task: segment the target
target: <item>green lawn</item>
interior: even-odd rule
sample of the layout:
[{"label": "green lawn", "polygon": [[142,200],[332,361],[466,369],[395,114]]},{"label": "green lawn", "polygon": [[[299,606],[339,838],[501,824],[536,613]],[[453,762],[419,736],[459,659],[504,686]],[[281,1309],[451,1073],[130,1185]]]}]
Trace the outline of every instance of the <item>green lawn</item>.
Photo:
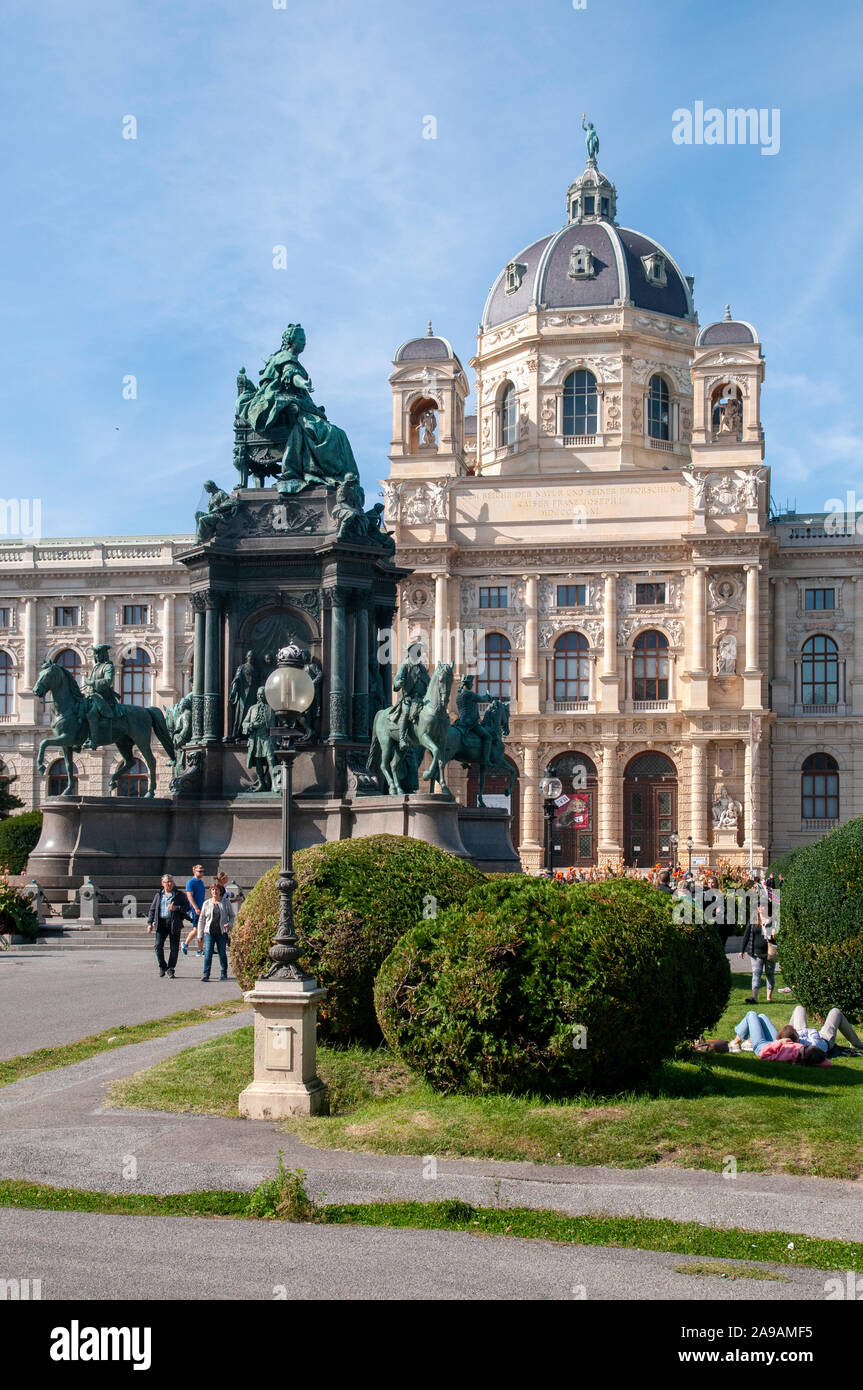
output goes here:
[{"label": "green lawn", "polygon": [[[319,1072],[330,1088],[331,1115],[285,1122],[285,1129],[315,1146],[387,1153],[474,1157],[579,1165],[602,1164],[621,1167],[661,1165],[721,1169],[731,1156],[743,1170],[850,1178],[863,1176],[863,1060],[840,1060],[828,1069],[806,1069],[759,1061],[752,1054],[716,1055],[664,1064],[650,1092],[549,1103],[540,1097],[475,1098],[439,1095],[385,1051],[319,1049]],[[252,1029],[244,1029],[185,1051],[112,1087],[110,1104],[165,1110],[237,1115],[237,1097],[252,1075]],[[732,1002],[714,1033],[727,1038],[744,1012],[749,976],[733,977]],[[789,1021],[794,997],[780,996],[763,1010],[778,1025]]]}]

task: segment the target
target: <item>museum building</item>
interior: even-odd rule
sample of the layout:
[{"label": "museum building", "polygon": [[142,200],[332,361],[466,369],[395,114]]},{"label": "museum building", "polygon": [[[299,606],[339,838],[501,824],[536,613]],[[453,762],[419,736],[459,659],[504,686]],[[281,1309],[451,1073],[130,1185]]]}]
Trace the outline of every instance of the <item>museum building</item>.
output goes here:
[{"label": "museum building", "polygon": [[[616,190],[592,157],[566,194],[566,225],[522,250],[502,269],[485,300],[474,358],[476,416],[464,414],[472,384],[449,341],[431,330],[402,344],[394,358],[391,469],[383,484],[387,524],[397,542],[396,562],[413,573],[401,586],[395,662],[413,638],[436,660],[453,660],[457,677],[474,672],[479,691],[510,700],[513,837],[526,869],[539,868],[544,852],[539,780],[546,767],[581,789],[577,814],[555,830],[555,864],[586,865],[620,859],[646,866],[691,852],[693,859],[757,863],[863,813],[863,589],[861,540],[850,527],[830,527],[823,516],[772,516],[759,403],[765,364],[757,331],[732,315],[699,327],[692,283],[662,245],[618,224]],[[36,773],[38,742],[50,734],[49,707],[31,693],[41,662],[51,656],[82,682],[94,643],[110,644],[124,703],[168,705],[191,689],[193,637],[188,570],[177,559],[194,541],[186,536],[0,542],[0,774],[29,807],[66,789],[64,764],[47,749],[48,776]],[[103,796],[120,756],[110,749],[76,755],[78,791]],[[147,779],[140,763],[120,782],[122,795],[142,795]],[[451,767],[450,785],[461,799],[475,796],[475,784]],[[171,770],[160,756],[158,793],[168,795]],[[503,772],[486,786],[499,799],[511,777]]]}]

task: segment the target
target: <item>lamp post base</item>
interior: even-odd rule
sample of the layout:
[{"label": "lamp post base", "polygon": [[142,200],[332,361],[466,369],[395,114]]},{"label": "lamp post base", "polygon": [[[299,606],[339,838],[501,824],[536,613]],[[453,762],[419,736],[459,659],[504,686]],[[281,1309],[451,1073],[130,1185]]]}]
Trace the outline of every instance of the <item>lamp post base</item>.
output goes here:
[{"label": "lamp post base", "polygon": [[317,1006],[326,998],[327,990],[318,987],[313,977],[300,980],[261,979],[243,997],[255,1009],[254,1080],[239,1096],[239,1114],[245,1118],[271,1121],[297,1115],[315,1115],[328,1113],[327,1088],[316,1075],[316,1034]]}]

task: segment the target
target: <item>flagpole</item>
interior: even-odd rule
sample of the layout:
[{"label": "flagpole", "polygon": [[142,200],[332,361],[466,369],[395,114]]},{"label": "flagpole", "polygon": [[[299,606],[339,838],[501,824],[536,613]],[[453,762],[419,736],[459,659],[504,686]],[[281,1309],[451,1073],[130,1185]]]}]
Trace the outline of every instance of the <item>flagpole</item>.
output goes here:
[{"label": "flagpole", "polygon": [[749,749],[750,755],[749,778],[749,864],[750,880],[753,876],[754,870],[754,787],[755,783],[754,766],[753,715],[750,711],[749,720]]}]

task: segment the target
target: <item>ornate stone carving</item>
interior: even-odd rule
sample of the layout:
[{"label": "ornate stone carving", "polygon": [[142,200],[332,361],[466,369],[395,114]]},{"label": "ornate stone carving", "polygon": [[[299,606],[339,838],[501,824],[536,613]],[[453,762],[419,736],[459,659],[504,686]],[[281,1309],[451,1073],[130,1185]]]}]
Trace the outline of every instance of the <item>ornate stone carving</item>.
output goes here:
[{"label": "ornate stone carving", "polygon": [[726,572],[710,577],[708,584],[708,590],[710,602],[709,606],[713,612],[718,613],[742,610],[745,602],[745,596],[743,584],[737,576]]},{"label": "ornate stone carving", "polygon": [[737,653],[737,637],[731,634],[726,634],[720,638],[716,648],[716,675],[732,675],[736,673]]},{"label": "ornate stone carving", "polygon": [[620,395],[611,395],[606,402],[605,411],[605,431],[608,433],[619,433],[621,428],[620,403]]},{"label": "ornate stone carving", "polygon": [[554,435],[556,431],[556,422],[557,412],[556,397],[552,394],[546,394],[543,399],[541,411],[541,428],[543,433],[547,435]]},{"label": "ornate stone carving", "polygon": [[583,312],[566,314],[554,313],[548,313],[541,316],[541,327],[562,327],[601,326],[619,323],[620,313],[609,311]]},{"label": "ornate stone carving", "polygon": [[723,783],[720,789],[719,794],[712,804],[713,829],[736,829],[738,824],[738,818],[742,811],[742,804],[732,798]]}]

